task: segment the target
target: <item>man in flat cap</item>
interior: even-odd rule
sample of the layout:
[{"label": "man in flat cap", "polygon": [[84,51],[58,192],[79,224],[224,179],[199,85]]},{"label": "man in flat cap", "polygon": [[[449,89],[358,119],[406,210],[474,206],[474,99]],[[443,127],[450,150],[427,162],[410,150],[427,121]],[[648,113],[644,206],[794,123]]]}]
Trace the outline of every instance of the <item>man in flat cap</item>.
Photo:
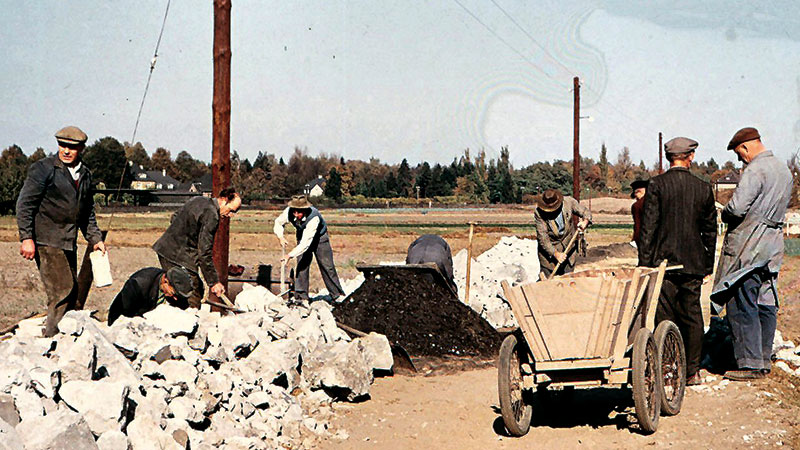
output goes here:
[{"label": "man in flat cap", "polygon": [[[582,232],[588,227],[592,220],[591,212],[572,197],[566,196],[556,189],[547,189],[542,195],[534,212],[534,219],[537,233],[538,247],[538,252],[541,274],[549,278],[558,263],[561,263],[556,275],[571,273],[574,269],[577,257],[577,248],[581,245],[580,238],[576,238],[575,242],[570,249],[566,248],[573,236],[577,233]],[[573,216],[581,217],[576,226],[573,222]]]},{"label": "man in flat cap", "polygon": [[58,323],[67,311],[75,308],[77,297],[77,229],[81,231],[93,250],[106,251],[95,217],[91,172],[81,161],[80,156],[88,136],[77,127],[68,126],[58,131],[55,135],[58,145],[57,155],[44,158],[31,165],[17,201],[17,219],[20,242],[20,254],[26,259],[36,261],[48,300],[48,309],[44,335],[50,337],[56,334]]},{"label": "man in flat cap", "polygon": [[201,272],[212,293],[218,296],[223,295],[225,291],[213,262],[213,246],[220,219],[220,217],[231,217],[240,209],[242,200],[234,188],[226,188],[221,190],[217,198],[195,197],[186,202],[172,217],[170,225],[164,233],[152,246],[158,255],[161,268],[166,271],[174,267],[181,267],[190,274],[193,284],[193,292],[188,299],[189,307],[200,308],[205,291],[198,272]]},{"label": "man in flat cap", "polygon": [[698,143],[690,138],[678,137],[665,142],[665,153],[670,165],[669,171],[651,178],[644,200],[644,208],[638,250],[639,266],[656,267],[666,258],[669,265],[683,265],[682,269],[668,272],[665,276],[656,310],[656,324],[668,319],[677,325],[683,338],[686,355],[686,368],[687,385],[700,384],[699,370],[700,366],[702,339],[704,329],[700,301],[700,295],[704,277],[710,275],[713,270],[717,231],[715,201],[711,185],[690,173],[690,169]]},{"label": "man in flat cap", "polygon": [[305,195],[299,194],[293,196],[287,206],[275,220],[273,230],[284,250],[289,244],[284,235],[284,227],[291,223],[296,231],[297,245],[283,257],[282,263],[287,263],[292,259],[297,258],[295,286],[295,300],[300,301],[308,300],[309,274],[312,258],[316,257],[323,281],[333,302],[344,294],[336,270],[326,222],[318,210],[309,201]]},{"label": "man in flat cap", "polygon": [[406,264],[412,264],[435,263],[444,278],[453,290],[457,292],[457,287],[454,280],[452,254],[450,246],[441,236],[430,234],[426,234],[421,236],[411,243],[407,251]]},{"label": "man in flat cap", "polygon": [[634,224],[634,228],[632,238],[632,245],[637,248],[639,244],[642,216],[644,207],[644,199],[649,181],[648,179],[637,179],[631,183],[631,198],[635,200],[631,207],[631,212]]},{"label": "man in flat cap", "polygon": [[786,165],[765,148],[756,129],[748,127],[736,132],[728,146],[745,165],[740,181],[731,199],[722,211],[721,219],[729,225],[723,245],[711,298],[714,304],[725,305],[733,337],[734,356],[739,370],[726,371],[725,378],[742,381],[760,378],[769,372],[778,303],[776,281],[783,260],[784,246],[782,227],[792,188],[792,176]]},{"label": "man in flat cap", "polygon": [[188,272],[180,267],[173,267],[166,271],[156,267],[146,267],[132,274],[110,305],[108,315],[108,324],[111,325],[121,316],[131,317],[140,316],[164,303],[183,309],[189,307],[187,299],[193,294],[194,289],[192,279]]}]

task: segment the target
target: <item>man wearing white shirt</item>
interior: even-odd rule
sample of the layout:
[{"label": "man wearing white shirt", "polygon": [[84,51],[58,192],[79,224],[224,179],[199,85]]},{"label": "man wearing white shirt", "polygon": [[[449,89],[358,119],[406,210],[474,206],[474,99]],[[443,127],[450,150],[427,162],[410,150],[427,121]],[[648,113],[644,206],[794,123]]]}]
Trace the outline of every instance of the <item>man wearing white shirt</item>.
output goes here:
[{"label": "man wearing white shirt", "polygon": [[323,281],[333,301],[344,294],[339,281],[336,271],[326,223],[319,211],[309,202],[305,195],[294,195],[290,201],[287,208],[275,219],[273,230],[284,249],[288,246],[288,242],[284,236],[284,227],[290,223],[295,227],[297,244],[281,261],[287,263],[292,259],[297,259],[295,286],[295,300],[308,300],[309,272],[312,256],[316,257]]}]

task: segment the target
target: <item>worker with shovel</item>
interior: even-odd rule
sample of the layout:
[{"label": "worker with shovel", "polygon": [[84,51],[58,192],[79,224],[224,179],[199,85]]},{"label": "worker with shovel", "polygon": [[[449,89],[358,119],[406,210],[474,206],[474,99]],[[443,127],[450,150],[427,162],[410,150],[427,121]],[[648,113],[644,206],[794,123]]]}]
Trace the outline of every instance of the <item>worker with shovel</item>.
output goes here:
[{"label": "worker with shovel", "polygon": [[80,156],[85,146],[87,135],[77,127],[69,126],[58,131],[55,135],[58,145],[58,155],[44,158],[31,165],[16,204],[20,244],[20,254],[26,259],[36,261],[48,299],[48,309],[44,332],[45,338],[57,334],[57,325],[65,313],[76,306],[78,288],[77,277],[77,230],[80,229],[93,250],[105,251],[105,246],[95,218],[91,171],[81,162]]},{"label": "worker with shovel", "polygon": [[188,271],[193,281],[193,292],[188,301],[190,307],[199,308],[204,295],[204,289],[198,273],[198,266],[212,293],[218,296],[224,295],[225,289],[219,278],[212,259],[213,247],[220,217],[232,217],[241,207],[241,199],[233,188],[226,188],[220,192],[218,198],[195,197],[186,202],[173,216],[169,227],[153,246],[158,256],[162,269],[168,270],[174,267],[182,267]]},{"label": "worker with shovel", "polygon": [[[275,220],[273,231],[278,238],[284,251],[281,262],[283,266],[293,259],[297,259],[295,286],[295,300],[299,301],[308,300],[309,273],[312,257],[315,256],[324,282],[333,302],[344,294],[336,271],[326,223],[319,211],[311,204],[305,195],[294,195],[287,206]],[[288,254],[284,253],[288,243],[284,236],[284,227],[291,222],[296,231],[297,244]]]},{"label": "worker with shovel", "polygon": [[[577,250],[582,244],[582,234],[592,221],[591,212],[572,197],[563,195],[560,191],[553,189],[547,189],[542,195],[535,210],[534,215],[538,244],[538,255],[542,274],[548,279],[554,271],[558,275],[573,272],[577,256]],[[581,217],[576,226],[573,222],[573,216]]]},{"label": "worker with shovel", "polygon": [[192,278],[186,270],[180,267],[173,267],[166,271],[156,267],[146,267],[135,272],[126,282],[122,289],[113,300],[108,313],[108,324],[111,325],[121,316],[131,317],[140,316],[154,309],[159,305],[165,303],[185,310],[189,305],[187,300],[194,292]]}]

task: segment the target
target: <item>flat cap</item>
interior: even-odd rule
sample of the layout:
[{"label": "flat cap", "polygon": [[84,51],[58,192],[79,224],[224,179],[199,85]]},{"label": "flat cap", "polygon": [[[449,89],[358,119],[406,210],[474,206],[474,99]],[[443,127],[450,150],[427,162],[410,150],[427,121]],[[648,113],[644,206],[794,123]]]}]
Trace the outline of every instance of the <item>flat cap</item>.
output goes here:
[{"label": "flat cap", "polygon": [[743,143],[751,140],[760,139],[760,135],[757,129],[752,127],[745,127],[736,132],[730,141],[727,147],[728,150],[733,150],[738,146]]},{"label": "flat cap", "polygon": [[166,275],[170,285],[174,288],[177,295],[182,298],[187,298],[191,296],[193,292],[193,287],[191,278],[187,271],[181,267],[172,267],[167,271]]},{"label": "flat cap", "polygon": [[665,153],[670,154],[678,154],[690,152],[695,151],[698,146],[698,142],[692,139],[684,137],[677,137],[667,141],[664,145],[664,149]]},{"label": "flat cap", "polygon": [[63,128],[56,132],[55,136],[58,142],[62,143],[71,144],[83,144],[87,141],[87,136],[82,130],[77,127],[73,126],[68,126]]}]

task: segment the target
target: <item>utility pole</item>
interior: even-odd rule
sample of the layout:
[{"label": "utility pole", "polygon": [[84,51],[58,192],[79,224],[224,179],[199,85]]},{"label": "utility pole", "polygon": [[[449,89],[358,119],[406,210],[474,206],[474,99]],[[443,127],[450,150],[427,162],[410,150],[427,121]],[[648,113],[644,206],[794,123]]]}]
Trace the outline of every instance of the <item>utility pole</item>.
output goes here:
[{"label": "utility pole", "polygon": [[[212,193],[214,198],[218,198],[219,192],[231,185],[230,164],[230,128],[231,106],[230,90],[231,70],[231,43],[230,22],[231,4],[230,0],[214,0],[213,76],[212,127]],[[229,218],[221,217],[216,234],[213,250],[213,260],[221,281],[227,290],[229,255]],[[219,301],[213,294],[209,293],[212,299]]]},{"label": "utility pole", "polygon": [[658,134],[659,140],[659,174],[663,174],[663,151],[662,136],[662,132],[659,132],[659,136]]},{"label": "utility pole", "polygon": [[573,148],[573,198],[579,201],[580,199],[580,163],[579,140],[580,103],[580,88],[579,77],[575,76],[573,80],[574,82],[574,125]]}]

